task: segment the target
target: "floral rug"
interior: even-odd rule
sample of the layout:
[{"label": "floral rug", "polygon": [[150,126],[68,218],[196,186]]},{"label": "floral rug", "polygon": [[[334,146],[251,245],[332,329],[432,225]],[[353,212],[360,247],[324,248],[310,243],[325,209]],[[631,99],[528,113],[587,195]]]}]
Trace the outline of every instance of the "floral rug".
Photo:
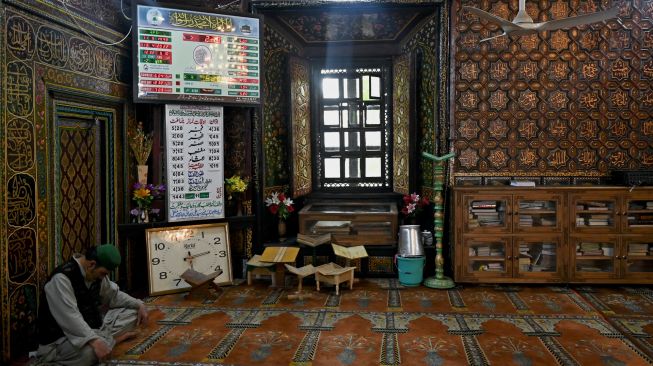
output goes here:
[{"label": "floral rug", "polygon": [[653,363],[653,345],[650,340],[653,333],[653,290],[646,288],[580,288],[532,286],[462,286],[449,290],[436,290],[423,287],[406,288],[399,285],[396,279],[367,279],[356,283],[352,291],[343,285],[337,297],[333,287],[317,292],[307,283],[304,287],[313,297],[302,299],[287,299],[293,289],[271,289],[264,283],[227,287],[202,301],[185,299],[184,293],[146,299],[151,311],[151,321],[138,337],[117,346],[110,365],[454,365],[648,365]]}]

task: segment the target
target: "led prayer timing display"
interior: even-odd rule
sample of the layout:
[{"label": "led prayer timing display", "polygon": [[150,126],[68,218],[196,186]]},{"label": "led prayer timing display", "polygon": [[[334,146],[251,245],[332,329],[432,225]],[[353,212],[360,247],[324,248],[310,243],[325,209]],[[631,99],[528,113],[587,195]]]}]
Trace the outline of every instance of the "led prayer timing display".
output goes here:
[{"label": "led prayer timing display", "polygon": [[135,41],[135,55],[137,65],[135,101],[200,101],[245,104],[260,104],[260,59],[259,18],[253,18],[138,5]]}]

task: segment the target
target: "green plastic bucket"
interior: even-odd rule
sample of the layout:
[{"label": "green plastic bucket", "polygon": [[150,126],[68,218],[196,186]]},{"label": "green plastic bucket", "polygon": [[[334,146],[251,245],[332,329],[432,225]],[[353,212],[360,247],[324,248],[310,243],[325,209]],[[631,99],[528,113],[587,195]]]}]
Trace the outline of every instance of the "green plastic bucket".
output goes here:
[{"label": "green plastic bucket", "polygon": [[401,285],[410,287],[415,286],[419,286],[423,279],[423,270],[425,263],[425,256],[415,257],[405,257],[397,256],[397,265],[399,276],[399,281]]}]

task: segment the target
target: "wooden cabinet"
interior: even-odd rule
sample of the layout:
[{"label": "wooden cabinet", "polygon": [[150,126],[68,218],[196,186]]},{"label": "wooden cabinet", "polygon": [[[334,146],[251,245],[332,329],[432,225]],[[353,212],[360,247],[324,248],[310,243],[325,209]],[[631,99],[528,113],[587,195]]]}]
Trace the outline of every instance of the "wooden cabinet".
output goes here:
[{"label": "wooden cabinet", "polygon": [[454,191],[454,268],[456,280],[462,282],[557,282],[650,283],[653,279],[653,189],[639,188],[633,192],[621,187],[548,187],[526,188],[502,187],[456,187]]},{"label": "wooden cabinet", "polygon": [[563,226],[563,194],[547,191],[540,191],[533,194],[518,190],[490,191],[466,190],[456,189],[456,221],[461,223],[456,226],[456,246],[456,278],[460,281],[521,282],[525,281],[534,282],[562,281],[564,273],[561,252],[563,242],[562,238]]},{"label": "wooden cabinet", "polygon": [[307,204],[299,213],[299,234],[317,235],[331,233],[333,242],[345,246],[368,245],[393,245],[397,243],[398,223],[398,213],[396,203],[384,203],[352,202],[341,203],[337,202],[320,201]]}]

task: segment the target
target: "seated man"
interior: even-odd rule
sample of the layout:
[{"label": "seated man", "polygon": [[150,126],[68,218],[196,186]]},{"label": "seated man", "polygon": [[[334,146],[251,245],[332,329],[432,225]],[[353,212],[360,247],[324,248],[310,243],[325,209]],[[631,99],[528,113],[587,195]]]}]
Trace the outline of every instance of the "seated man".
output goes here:
[{"label": "seated man", "polygon": [[144,303],[119,290],[118,286],[106,276],[120,264],[121,258],[118,249],[109,243],[87,249],[85,255],[76,254],[67,262],[56,268],[44,287],[45,296],[41,297],[38,322],[39,342],[36,364],[85,365],[91,365],[107,359],[113,348],[117,343],[136,335],[135,326],[146,323],[148,318],[148,313]]}]

